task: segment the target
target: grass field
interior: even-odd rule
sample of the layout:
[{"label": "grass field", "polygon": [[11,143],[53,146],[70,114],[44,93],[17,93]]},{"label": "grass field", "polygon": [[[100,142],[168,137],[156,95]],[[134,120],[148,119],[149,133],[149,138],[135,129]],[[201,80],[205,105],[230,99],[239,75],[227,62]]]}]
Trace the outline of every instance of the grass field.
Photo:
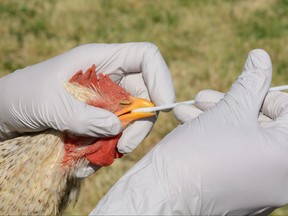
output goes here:
[{"label": "grass field", "polygon": [[[209,88],[226,92],[240,72],[249,50],[256,48],[263,48],[270,53],[273,63],[273,86],[287,84],[288,80],[288,0],[244,0],[240,1],[216,0],[84,0],[41,1],[33,0],[22,1],[12,0],[1,0],[0,5],[0,77],[20,68],[33,64],[54,56],[81,44],[88,43],[116,43],[136,41],[146,41],[155,43],[159,48],[167,62],[173,76],[178,101],[192,99],[199,90]],[[120,177],[178,124],[171,114],[161,114],[155,128],[149,136],[136,151],[120,160],[116,161],[111,167],[104,168],[86,180],[79,200],[75,207],[70,206],[64,214],[71,215],[84,215],[90,212],[99,200]],[[288,215],[288,209],[282,208],[273,213],[273,215]]]}]

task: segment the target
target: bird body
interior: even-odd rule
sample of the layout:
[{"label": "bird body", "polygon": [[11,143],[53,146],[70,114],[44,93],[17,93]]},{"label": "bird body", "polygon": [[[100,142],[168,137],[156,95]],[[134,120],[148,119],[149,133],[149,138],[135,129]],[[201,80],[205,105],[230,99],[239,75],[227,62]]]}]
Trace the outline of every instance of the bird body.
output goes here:
[{"label": "bird body", "polygon": [[[65,154],[65,150],[63,144],[64,134],[55,130],[48,130],[43,133],[33,134],[26,135],[0,143],[1,152],[0,161],[0,181],[1,185],[0,190],[0,212],[4,215],[25,215],[36,214],[55,215],[60,213],[65,207],[69,201],[75,200],[79,191],[81,180],[73,176],[73,169],[61,166],[62,160]],[[76,162],[85,165],[85,160]]]},{"label": "bird body", "polygon": [[[117,150],[117,143],[122,134],[109,138],[98,138],[77,136],[64,132],[62,132],[52,129],[42,132],[26,134],[16,138],[0,142],[0,213],[4,215],[56,215],[61,213],[70,201],[76,201],[80,189],[81,179],[75,177],[75,172],[91,163],[98,166],[107,166],[113,163],[114,159],[122,156]],[[69,82],[65,83],[65,88],[78,99],[90,105],[102,108],[112,112],[118,116],[122,123],[123,127],[138,119],[154,115],[145,113],[131,113],[131,110],[140,106],[154,106],[151,102],[141,99],[139,104],[138,99],[133,97],[117,84],[111,81],[109,77],[102,74],[97,77],[94,65],[83,74],[81,70],[73,76]]]}]

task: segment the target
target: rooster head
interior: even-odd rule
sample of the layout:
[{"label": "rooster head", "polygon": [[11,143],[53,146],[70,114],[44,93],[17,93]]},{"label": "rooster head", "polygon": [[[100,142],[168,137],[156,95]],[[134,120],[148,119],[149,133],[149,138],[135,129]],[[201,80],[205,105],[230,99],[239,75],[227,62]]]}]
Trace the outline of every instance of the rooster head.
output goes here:
[{"label": "rooster head", "polygon": [[155,113],[146,113],[130,112],[133,110],[139,108],[148,107],[152,107],[155,105],[149,101],[142,98],[138,98],[134,97],[130,94],[123,88],[116,83],[112,81],[108,75],[104,75],[100,72],[98,78],[96,74],[95,65],[92,65],[84,74],[81,70],[74,75],[69,81],[69,83],[66,83],[66,89],[71,93],[77,98],[81,100],[87,104],[107,110],[113,113],[118,116],[122,123],[123,127],[136,120],[148,117],[155,115]]}]

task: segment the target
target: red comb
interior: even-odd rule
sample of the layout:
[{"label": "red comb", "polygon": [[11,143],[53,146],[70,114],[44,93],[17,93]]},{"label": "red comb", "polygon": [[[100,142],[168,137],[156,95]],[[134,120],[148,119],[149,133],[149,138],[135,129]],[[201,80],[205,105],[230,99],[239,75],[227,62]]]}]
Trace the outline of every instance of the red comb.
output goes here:
[{"label": "red comb", "polygon": [[109,76],[110,75],[105,75],[101,73],[98,73],[98,78],[97,78],[95,65],[93,64],[90,69],[89,67],[84,74],[83,74],[82,70],[79,71],[68,81],[72,83],[77,83],[83,86],[91,89],[98,93],[99,97],[99,100],[95,101],[86,101],[87,104],[97,107],[105,109],[111,112],[115,113],[120,107],[115,106],[115,102],[116,103],[120,100],[124,100],[129,98],[130,94],[124,89],[116,83],[111,80]]},{"label": "red comb", "polygon": [[90,69],[89,67],[84,74],[82,70],[79,71],[68,81],[72,83],[77,83],[81,85],[92,89],[99,92],[103,97],[107,96],[111,96],[111,93],[119,95],[123,97],[123,95],[128,95],[128,93],[120,86],[116,83],[112,81],[108,75],[104,75],[103,73],[98,73],[99,77],[97,79],[96,72],[96,68],[94,64],[93,64]]}]

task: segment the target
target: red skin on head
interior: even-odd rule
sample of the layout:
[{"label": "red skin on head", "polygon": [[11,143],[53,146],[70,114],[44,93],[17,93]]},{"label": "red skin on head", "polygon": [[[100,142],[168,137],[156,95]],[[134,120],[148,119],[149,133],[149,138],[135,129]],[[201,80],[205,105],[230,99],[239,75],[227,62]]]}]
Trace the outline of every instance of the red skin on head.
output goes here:
[{"label": "red skin on head", "polygon": [[[90,162],[98,166],[107,166],[112,164],[115,158],[119,158],[123,155],[117,151],[117,144],[121,134],[116,136],[111,138],[100,138],[82,137],[70,136],[66,135],[64,142],[66,153],[64,157],[62,162],[63,166],[73,164],[73,161],[77,160],[84,157]],[[86,101],[87,104],[107,110],[114,113],[118,111],[122,108],[119,102],[125,100],[129,100],[130,94],[123,89],[122,87],[115,83],[107,76],[100,73],[98,79],[96,75],[95,65],[91,65],[93,66],[90,68],[83,74],[82,70],[76,73],[69,81],[71,83],[76,83],[93,90],[99,94],[99,100],[90,101]]]},{"label": "red skin on head", "polygon": [[[62,165],[68,165],[73,164],[73,161],[77,160],[84,157],[90,162],[98,166],[108,166],[112,164],[115,158],[121,158],[122,154],[117,151],[117,145],[118,141],[122,134],[120,134],[111,138],[103,138],[95,139],[97,138],[77,137],[73,137],[73,138],[66,136],[65,141],[64,141],[66,153],[62,161]],[[80,148],[84,145],[88,145],[82,149]]]}]

